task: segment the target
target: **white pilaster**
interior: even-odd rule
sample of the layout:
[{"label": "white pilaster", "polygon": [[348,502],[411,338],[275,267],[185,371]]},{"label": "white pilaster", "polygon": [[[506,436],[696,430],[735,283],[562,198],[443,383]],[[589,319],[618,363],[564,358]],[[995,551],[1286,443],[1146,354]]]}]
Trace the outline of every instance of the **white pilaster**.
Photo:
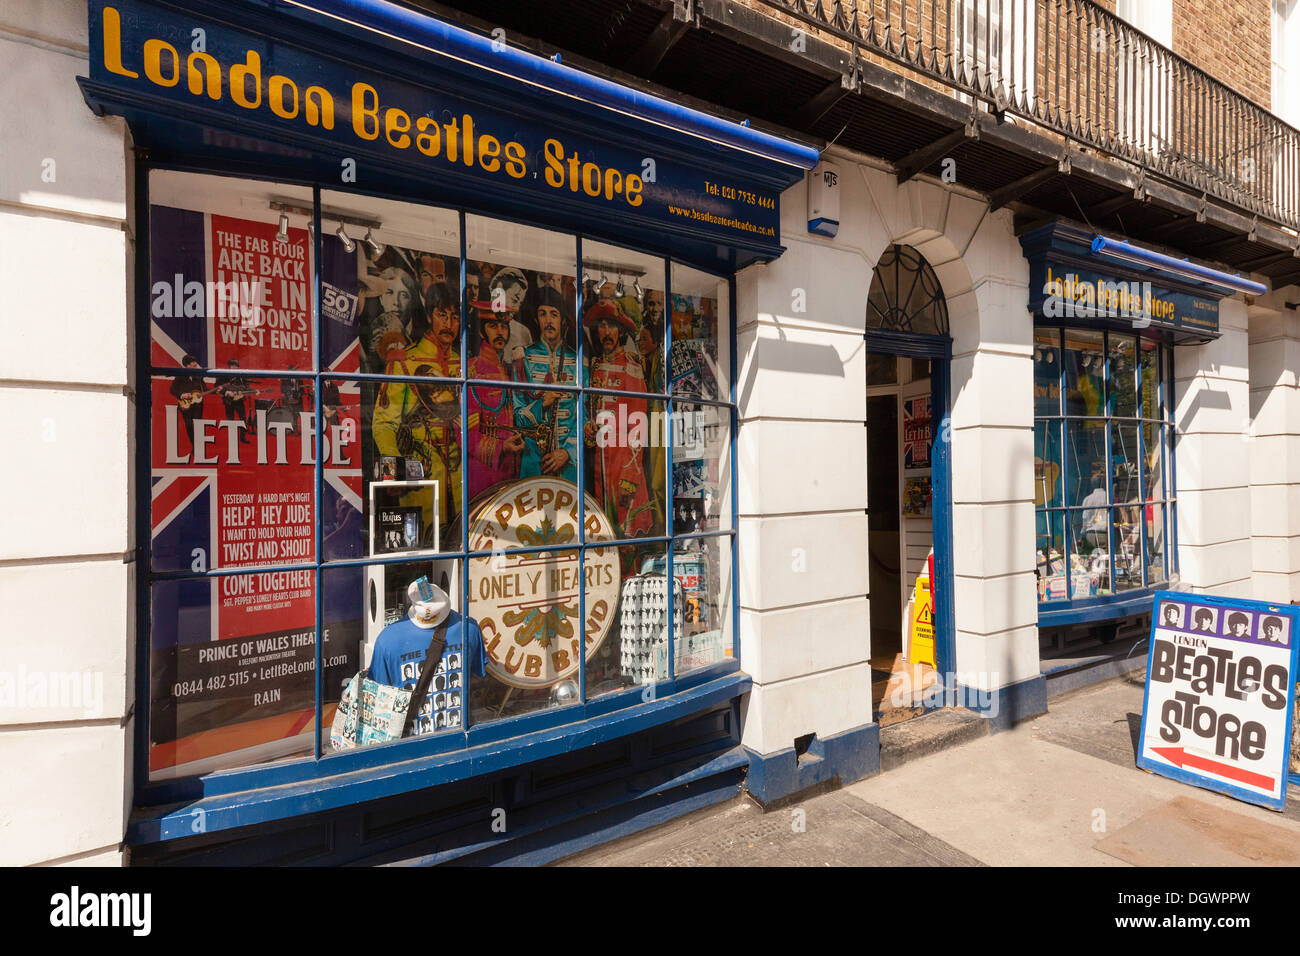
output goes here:
[{"label": "white pilaster", "polygon": [[77,0],[12,0],[0,6],[0,56],[6,83],[0,111],[5,147],[0,156],[0,282],[7,300],[0,310],[0,379],[0,442],[7,464],[0,475],[0,605],[0,765],[8,768],[0,792],[0,864],[117,864],[131,795],[131,722],[128,718],[134,641],[133,566],[123,560],[131,548],[130,328],[129,168],[125,125],[118,119],[96,118],[83,102],[75,77],[88,73],[86,4]]}]

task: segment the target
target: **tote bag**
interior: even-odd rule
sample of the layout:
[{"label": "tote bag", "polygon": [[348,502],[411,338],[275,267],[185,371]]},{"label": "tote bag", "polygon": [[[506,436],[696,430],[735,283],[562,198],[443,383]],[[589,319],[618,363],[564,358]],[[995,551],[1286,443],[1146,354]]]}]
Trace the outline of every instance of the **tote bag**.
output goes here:
[{"label": "tote bag", "polygon": [[330,742],[332,750],[343,750],[391,741],[406,736],[426,698],[431,679],[444,650],[446,623],[435,629],[415,687],[410,691],[373,681],[361,670],[351,678],[345,688],[335,713],[331,729]]}]

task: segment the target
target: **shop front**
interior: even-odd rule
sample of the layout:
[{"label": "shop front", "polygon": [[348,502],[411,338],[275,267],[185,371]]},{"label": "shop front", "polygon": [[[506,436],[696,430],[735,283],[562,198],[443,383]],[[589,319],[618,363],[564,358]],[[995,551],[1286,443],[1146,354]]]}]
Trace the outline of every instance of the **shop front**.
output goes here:
[{"label": "shop front", "polygon": [[135,150],[135,496],[140,555],[133,796],[127,839],[133,863],[544,859],[733,795],[749,761],[740,744],[740,702],[752,685],[740,654],[735,271],[781,256],[779,196],[817,162],[816,150],[631,90],[394,5],[372,2],[185,4],[125,0],[90,4],[91,67],[81,91],[93,111],[126,117]]},{"label": "shop front", "polygon": [[[1219,301],[1238,292],[1260,295],[1267,290],[1259,283],[1159,254],[1072,224],[1058,222],[1020,237],[1030,266],[1031,310],[1034,316],[1034,479],[1036,580],[1045,659],[1057,656],[1073,641],[1097,639],[1108,645],[1118,634],[1145,630],[1154,590],[1180,588],[1178,467],[1180,393],[1174,384],[1212,372],[1201,365],[1202,346],[1220,339]],[[1189,420],[1197,408],[1184,401],[1183,418]]]}]

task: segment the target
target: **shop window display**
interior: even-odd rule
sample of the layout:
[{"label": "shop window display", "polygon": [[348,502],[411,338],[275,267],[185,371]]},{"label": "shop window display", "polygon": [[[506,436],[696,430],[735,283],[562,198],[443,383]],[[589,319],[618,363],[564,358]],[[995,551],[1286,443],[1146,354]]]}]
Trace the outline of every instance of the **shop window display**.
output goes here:
[{"label": "shop window display", "polygon": [[718,663],[732,656],[732,622],[731,539],[725,535],[707,537],[678,539],[674,546],[674,578],[682,589],[682,610],[680,632],[675,645],[675,672],[681,674]]},{"label": "shop window display", "polygon": [[[156,309],[152,326],[153,466],[151,773],[154,779],[334,753],[414,736],[462,742],[474,728],[654,683],[733,658],[730,305],[726,280],[657,257],[585,239],[548,230],[420,205],[298,187],[156,171],[151,174],[151,267],[160,302],[164,283],[180,275],[181,291]],[[186,283],[230,289],[232,319],[198,294],[185,313]]]},{"label": "shop window display", "polygon": [[423,682],[421,697],[402,700],[406,706],[398,709],[398,718],[409,716],[409,725],[398,723],[398,735],[416,736],[464,729],[466,685],[470,675],[485,677],[483,642],[476,622],[460,613],[460,595],[451,583],[458,579],[459,559],[323,568],[323,624],[343,641],[357,642],[357,668],[344,675],[335,670],[323,690],[323,724],[331,729],[330,746],[334,751],[389,741],[365,735],[367,722],[358,719],[357,708],[377,705],[363,696],[359,705],[352,684],[358,670],[378,687],[367,689],[370,694],[382,694],[385,687],[411,693]]},{"label": "shop window display", "polygon": [[1173,525],[1176,502],[1169,480],[1173,430],[1169,400],[1171,349],[1157,340],[1119,332],[1039,328],[1034,338],[1036,552],[1039,601],[1046,602],[1100,598],[1163,584],[1169,580],[1173,551],[1165,547],[1165,529]]},{"label": "shop window display", "polygon": [[670,359],[673,395],[725,402],[729,400],[730,358],[728,347],[730,307],[726,282],[715,276],[675,263],[672,268],[672,302],[671,331],[673,347]]}]

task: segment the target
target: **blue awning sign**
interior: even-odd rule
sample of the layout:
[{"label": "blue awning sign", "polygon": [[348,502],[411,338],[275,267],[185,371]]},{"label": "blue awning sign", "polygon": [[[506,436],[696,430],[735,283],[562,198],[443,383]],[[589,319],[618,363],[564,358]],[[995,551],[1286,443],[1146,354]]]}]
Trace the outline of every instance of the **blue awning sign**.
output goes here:
[{"label": "blue awning sign", "polygon": [[195,3],[187,10],[161,0],[91,0],[90,8],[90,78],[82,84],[88,101],[99,109],[141,119],[144,127],[159,117],[300,148],[317,159],[320,176],[325,152],[431,183],[459,196],[487,190],[498,204],[609,219],[645,230],[779,255],[779,193],[817,162],[817,150],[702,113],[504,45],[396,5],[378,2],[275,3],[213,4]]},{"label": "blue awning sign", "polygon": [[1237,291],[1254,292],[1263,287],[1249,280],[1145,250],[1122,241],[1097,237],[1094,232],[1067,222],[1055,222],[1019,238],[1030,267],[1030,309],[1049,324],[1161,330],[1173,333],[1175,342],[1200,342],[1219,337],[1219,301]]}]

